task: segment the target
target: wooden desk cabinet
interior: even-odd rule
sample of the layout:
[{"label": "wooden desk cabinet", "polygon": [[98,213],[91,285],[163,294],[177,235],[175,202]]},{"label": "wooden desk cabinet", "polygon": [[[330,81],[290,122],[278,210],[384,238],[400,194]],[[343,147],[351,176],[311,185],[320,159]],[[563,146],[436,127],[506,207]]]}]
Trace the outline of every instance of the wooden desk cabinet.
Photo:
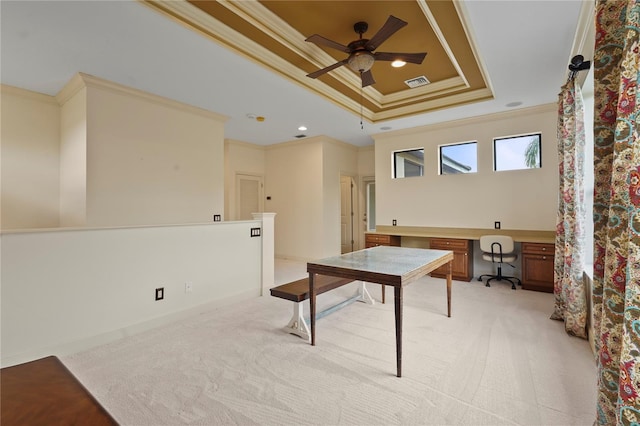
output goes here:
[{"label": "wooden desk cabinet", "polygon": [[554,244],[534,243],[522,242],[522,289],[546,292],[553,292],[554,280],[554,253],[555,249]]},{"label": "wooden desk cabinet", "polygon": [[[430,249],[452,250],[454,254],[454,258],[452,264],[452,278],[456,280],[469,281],[473,278],[473,241],[464,239],[434,238],[430,242]],[[433,271],[430,276],[446,278],[446,265]]]},{"label": "wooden desk cabinet", "polygon": [[365,248],[380,246],[399,246],[401,245],[400,241],[401,237],[400,236],[379,234],[366,234],[365,239]]}]

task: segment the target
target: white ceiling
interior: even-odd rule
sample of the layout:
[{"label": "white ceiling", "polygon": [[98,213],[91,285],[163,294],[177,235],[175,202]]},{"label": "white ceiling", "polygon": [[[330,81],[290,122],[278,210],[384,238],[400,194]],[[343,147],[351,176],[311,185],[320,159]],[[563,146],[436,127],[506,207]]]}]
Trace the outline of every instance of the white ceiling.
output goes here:
[{"label": "white ceiling", "polygon": [[[359,146],[373,144],[372,136],[386,126],[395,130],[507,110],[507,103],[522,102],[521,108],[555,102],[561,85],[566,81],[568,64],[573,54],[574,40],[584,1],[568,0],[543,1],[539,0],[486,1],[468,0],[463,2],[464,16],[495,95],[492,100],[376,124],[360,123],[360,117],[341,108],[295,83],[242,57],[137,1],[0,1],[0,77],[2,83],[54,96],[78,71],[209,110],[230,117],[225,126],[225,138],[266,145],[292,140],[303,123],[309,129],[303,133],[309,136],[324,135]],[[263,123],[247,118],[247,114],[263,115],[267,119]]]}]

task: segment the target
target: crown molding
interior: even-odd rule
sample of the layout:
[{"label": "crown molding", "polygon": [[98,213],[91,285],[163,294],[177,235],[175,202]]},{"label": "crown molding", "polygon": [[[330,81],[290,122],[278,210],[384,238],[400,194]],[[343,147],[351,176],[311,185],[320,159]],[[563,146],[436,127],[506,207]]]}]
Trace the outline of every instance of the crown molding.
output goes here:
[{"label": "crown molding", "polygon": [[481,55],[476,43],[476,37],[472,30],[472,28],[466,7],[462,1],[454,1],[453,4],[458,14],[463,29],[476,62],[479,68],[480,74],[488,89],[490,90],[492,98],[494,97],[494,92],[493,88],[486,65]]},{"label": "crown molding", "polygon": [[354,145],[332,138],[326,135],[316,135],[318,136],[309,137],[301,139],[288,141],[270,145],[264,147],[264,149],[268,151],[283,148],[299,145],[310,145],[316,143],[329,143],[336,146],[356,152],[359,151],[358,147]]},{"label": "crown molding", "polygon": [[[418,108],[423,107],[439,109],[442,105],[451,106],[457,103],[427,99],[434,96],[442,96],[469,88],[468,82],[453,52],[445,38],[425,0],[416,0],[425,18],[432,27],[458,75],[446,80],[415,89],[408,89],[389,95],[383,95],[372,86],[362,88],[360,77],[345,67],[340,67],[332,71],[332,77],[355,93],[361,92],[363,100],[374,105],[379,112],[375,112],[365,106],[355,97],[350,97],[317,79],[309,79],[305,72],[284,59],[185,0],[168,1],[158,0],[138,0],[153,9],[162,13],[179,22],[183,25],[210,38],[246,58],[279,74],[286,79],[314,92],[340,107],[360,116],[370,123],[391,117],[398,117],[430,111]],[[281,18],[257,1],[245,1],[217,0],[218,4],[224,7],[249,24],[299,57],[320,68],[333,64],[337,60],[315,44],[305,42],[305,36],[297,31]],[[485,98],[485,94],[478,99],[472,96],[458,97],[454,95],[453,99],[460,99],[463,104]],[[484,72],[482,76],[487,82]]]},{"label": "crown molding", "polygon": [[265,146],[265,151],[270,151],[293,146],[300,145],[308,145],[322,143],[324,139],[324,135],[320,135],[318,136],[308,137],[306,138],[287,141]]},{"label": "crown molding", "polygon": [[362,152],[371,151],[375,152],[375,145],[373,144],[369,144],[371,145],[362,146],[358,147],[358,151],[359,153]]},{"label": "crown molding", "polygon": [[55,96],[55,98],[59,105],[62,106],[77,94],[78,92],[86,87],[86,85],[83,80],[81,73],[75,73],[72,77],[64,86]]},{"label": "crown molding", "polygon": [[228,117],[205,109],[182,103],[171,99],[126,86],[83,73],[77,73],[56,96],[59,104],[62,105],[66,102],[83,88],[97,88],[109,91],[115,93],[123,94],[145,100],[160,105],[168,107],[185,112],[195,114],[218,121],[224,122],[228,120]]},{"label": "crown molding", "polygon": [[465,104],[493,98],[492,92],[487,88],[483,88],[472,91],[461,93],[423,102],[373,114],[373,123],[415,114],[422,112],[426,110],[433,111],[447,107],[459,106]]},{"label": "crown molding", "polygon": [[455,127],[478,124],[486,124],[486,122],[497,119],[507,119],[551,112],[557,113],[557,103],[550,103],[541,105],[509,111],[499,112],[461,119],[442,122],[406,129],[385,132],[371,135],[375,141],[401,136],[418,134],[426,132]]},{"label": "crown molding", "polygon": [[325,135],[321,135],[318,137],[322,138],[323,142],[327,142],[338,147],[352,151],[357,152],[357,146],[347,143],[337,139],[335,139]]},{"label": "crown molding", "polygon": [[384,96],[383,101],[383,106],[393,106],[408,101],[419,100],[429,96],[448,94],[455,91],[468,88],[469,86],[465,80],[459,76],[457,76],[444,80],[428,84],[428,85],[416,88],[408,88],[404,91]]},{"label": "crown molding", "polygon": [[4,84],[0,84],[0,94],[8,94],[25,98],[40,102],[54,105],[58,105],[58,103],[55,98],[55,97],[37,92],[8,85]]},{"label": "crown molding", "polygon": [[[218,0],[218,2],[278,42],[297,55],[321,68],[333,64],[337,60],[315,44],[306,42],[306,36],[294,29],[285,21],[258,2]],[[339,80],[344,83],[351,89],[357,92],[361,89],[361,79],[354,73],[342,67],[333,71],[335,75],[340,76]],[[364,89],[370,101],[381,99],[383,95],[371,86]]]},{"label": "crown molding", "polygon": [[417,2],[427,20],[428,21],[451,63],[455,69],[459,77],[463,79],[466,86],[468,86],[468,82],[455,56],[437,22],[425,0],[417,0]]},{"label": "crown molding", "polygon": [[262,145],[259,145],[243,141],[232,139],[225,139],[224,142],[225,145],[232,145],[264,151],[266,150],[266,147]]},{"label": "crown molding", "polygon": [[[238,32],[230,28],[198,8],[183,0],[169,1],[147,0],[141,0],[143,4],[170,17],[188,28],[212,39],[247,59],[276,72],[284,78],[297,84],[304,88],[312,90],[321,96],[325,97],[333,103],[356,114],[360,114],[360,104],[342,93],[317,80],[308,78],[305,73],[277,55],[263,48],[257,43]],[[365,107],[362,116],[370,120],[372,112]],[[226,2],[226,6],[233,3]]]}]

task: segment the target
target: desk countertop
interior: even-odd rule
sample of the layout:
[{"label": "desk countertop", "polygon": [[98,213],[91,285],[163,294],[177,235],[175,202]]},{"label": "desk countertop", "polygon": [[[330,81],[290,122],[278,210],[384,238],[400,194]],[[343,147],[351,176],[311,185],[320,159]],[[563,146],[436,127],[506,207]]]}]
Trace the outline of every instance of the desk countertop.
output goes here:
[{"label": "desk countertop", "polygon": [[471,240],[479,240],[482,235],[507,235],[512,237],[515,242],[550,243],[555,243],[555,231],[533,230],[488,229],[476,228],[455,228],[433,227],[393,226],[387,226],[381,225],[376,227],[376,232],[367,232],[367,234],[374,234],[395,235],[403,237],[442,238],[455,238]]}]

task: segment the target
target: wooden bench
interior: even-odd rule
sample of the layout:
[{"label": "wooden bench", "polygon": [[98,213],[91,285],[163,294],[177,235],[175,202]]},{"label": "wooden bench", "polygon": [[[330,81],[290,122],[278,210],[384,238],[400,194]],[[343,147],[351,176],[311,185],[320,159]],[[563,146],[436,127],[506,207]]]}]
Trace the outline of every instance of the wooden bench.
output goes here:
[{"label": "wooden bench", "polygon": [[104,425],[118,425],[113,418],[60,361],[56,356],[51,356],[15,366],[2,368],[0,372],[1,394],[0,392],[1,420],[3,425],[78,425],[82,424],[99,426]]},{"label": "wooden bench", "polygon": [[[286,332],[296,335],[309,341],[311,340],[311,335],[308,323],[303,314],[303,302],[309,298],[309,278],[307,277],[269,289],[272,296],[292,301],[293,303],[293,315],[290,321],[284,328]],[[352,297],[316,314],[316,320],[325,316],[347,305],[356,301],[361,301],[370,304],[375,302],[368,292],[363,281],[358,292]],[[316,275],[315,282],[316,294],[321,294],[350,283],[354,280],[342,278],[320,275]]]}]

